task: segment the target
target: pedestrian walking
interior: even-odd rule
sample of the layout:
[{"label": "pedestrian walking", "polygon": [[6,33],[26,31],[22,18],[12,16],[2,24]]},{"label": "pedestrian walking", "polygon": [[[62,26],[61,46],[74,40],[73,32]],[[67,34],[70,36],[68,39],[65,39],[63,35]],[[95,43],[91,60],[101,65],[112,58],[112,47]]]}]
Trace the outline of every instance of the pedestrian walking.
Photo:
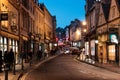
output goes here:
[{"label": "pedestrian walking", "polygon": [[101,65],[103,62],[103,54],[104,53],[100,52],[100,57],[101,61],[100,59]]},{"label": "pedestrian walking", "polygon": [[25,54],[23,50],[19,55],[19,62],[17,63],[21,64],[23,59],[25,59]]},{"label": "pedestrian walking", "polygon": [[31,66],[32,63],[33,53],[31,49],[28,53],[30,66]]},{"label": "pedestrian walking", "polygon": [[50,52],[50,53],[53,57],[54,54],[54,52],[53,48]]},{"label": "pedestrian walking", "polygon": [[12,70],[15,58],[14,57],[14,53],[12,48],[11,47],[10,52],[9,51],[7,56],[8,58],[8,64],[10,65],[9,68],[11,70]]},{"label": "pedestrian walking", "polygon": [[4,62],[7,63],[8,63],[9,59],[7,58],[9,58],[8,53],[8,51],[5,51],[4,54]]},{"label": "pedestrian walking", "polygon": [[76,50],[78,51],[76,51],[77,55],[77,59],[81,59],[80,58],[81,51]]},{"label": "pedestrian walking", "polygon": [[44,51],[44,58],[48,57],[48,50],[46,48]]},{"label": "pedestrian walking", "polygon": [[2,72],[2,67],[3,63],[2,56],[2,51],[0,49],[0,72]]},{"label": "pedestrian walking", "polygon": [[39,62],[42,56],[42,51],[40,50],[38,50],[36,55],[37,57],[37,59]]}]

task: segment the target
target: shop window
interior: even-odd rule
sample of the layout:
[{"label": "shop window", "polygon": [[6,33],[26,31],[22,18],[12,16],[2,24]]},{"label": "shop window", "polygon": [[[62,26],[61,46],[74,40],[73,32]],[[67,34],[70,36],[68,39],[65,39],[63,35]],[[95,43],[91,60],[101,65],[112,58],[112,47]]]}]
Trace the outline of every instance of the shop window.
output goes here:
[{"label": "shop window", "polygon": [[11,49],[12,48],[14,52],[16,52],[17,54],[18,50],[18,42],[15,40],[9,39],[9,48]]},{"label": "shop window", "polygon": [[7,49],[7,38],[4,37],[4,51],[8,50]]},{"label": "shop window", "polygon": [[8,25],[8,21],[1,21],[1,25],[2,27],[6,27],[7,29]]},{"label": "shop window", "polygon": [[109,53],[108,56],[110,61],[115,61],[115,53],[116,49],[115,51],[115,45],[111,45],[107,48],[109,48],[109,52],[108,50]]},{"label": "shop window", "polygon": [[33,52],[33,41],[31,44],[31,49]]},{"label": "shop window", "polygon": [[[1,49],[3,53],[3,48],[4,50],[3,45],[3,40],[1,36],[0,37],[0,51]],[[3,55],[4,54],[2,54],[2,55]]]},{"label": "shop window", "polygon": [[12,47],[12,41],[13,40],[9,39],[9,49],[13,48]]},{"label": "shop window", "polygon": [[18,52],[18,42],[16,40],[16,46],[15,44],[16,48],[16,52]]}]

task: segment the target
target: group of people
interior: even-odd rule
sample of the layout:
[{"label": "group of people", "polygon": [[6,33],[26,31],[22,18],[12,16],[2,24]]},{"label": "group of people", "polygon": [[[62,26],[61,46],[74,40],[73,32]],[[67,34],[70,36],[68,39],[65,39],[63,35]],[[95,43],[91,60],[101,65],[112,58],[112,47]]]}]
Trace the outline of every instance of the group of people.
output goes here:
[{"label": "group of people", "polygon": [[[38,50],[36,54],[33,54],[33,51],[31,50],[27,53],[26,54],[23,50],[19,55],[18,64],[21,64],[22,62],[22,61],[26,60],[24,61],[29,60],[30,66],[32,63],[33,59],[33,55],[35,55],[38,62],[39,61],[40,61],[42,57],[45,58],[49,56],[50,55],[55,55],[55,54],[57,51],[57,49],[51,50],[51,51],[47,49],[43,50],[45,51],[39,50]],[[3,63],[7,63],[8,65],[9,70],[12,70],[14,62],[15,62],[15,56],[13,50],[14,49],[10,49],[10,51],[5,51],[3,56],[2,54],[2,52],[0,49],[0,72],[2,72],[2,67]]]},{"label": "group of people", "polygon": [[[46,48],[43,53],[43,51],[41,50],[39,50],[34,54],[32,50],[29,50],[27,53],[23,51],[19,54],[19,59],[18,63],[21,64],[23,60],[24,61],[25,59],[25,62],[29,62],[30,64],[31,65],[33,61],[33,59],[36,59],[38,61],[40,61],[43,56],[45,57],[48,56],[48,50]],[[44,53],[44,55],[42,54]],[[33,58],[33,57],[34,57],[35,58]]]},{"label": "group of people", "polygon": [[2,67],[3,63],[9,64],[8,65],[9,70],[12,70],[13,65],[15,58],[14,59],[14,54],[13,49],[10,49],[10,51],[5,51],[4,53],[4,57],[2,57],[2,51],[0,49],[0,72],[2,72]]}]

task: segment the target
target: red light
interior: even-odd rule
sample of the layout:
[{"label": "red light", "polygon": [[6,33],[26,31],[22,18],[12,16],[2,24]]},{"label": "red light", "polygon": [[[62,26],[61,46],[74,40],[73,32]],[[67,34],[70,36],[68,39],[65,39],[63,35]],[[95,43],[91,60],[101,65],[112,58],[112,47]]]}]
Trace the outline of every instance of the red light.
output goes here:
[{"label": "red light", "polygon": [[58,38],[56,38],[56,41],[58,41]]}]

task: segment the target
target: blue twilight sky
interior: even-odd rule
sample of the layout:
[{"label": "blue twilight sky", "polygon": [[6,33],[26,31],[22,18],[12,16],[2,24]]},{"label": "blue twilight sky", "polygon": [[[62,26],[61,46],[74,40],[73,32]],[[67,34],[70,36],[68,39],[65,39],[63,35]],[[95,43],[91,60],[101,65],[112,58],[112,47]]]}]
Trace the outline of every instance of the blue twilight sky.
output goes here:
[{"label": "blue twilight sky", "polygon": [[40,3],[44,3],[47,8],[51,14],[51,15],[55,16],[53,15],[56,15],[57,25],[57,27],[63,27],[63,28],[70,24],[71,21],[77,18],[78,19],[82,21],[86,20],[85,19],[85,11],[84,7],[85,3],[85,0],[39,0]]}]

